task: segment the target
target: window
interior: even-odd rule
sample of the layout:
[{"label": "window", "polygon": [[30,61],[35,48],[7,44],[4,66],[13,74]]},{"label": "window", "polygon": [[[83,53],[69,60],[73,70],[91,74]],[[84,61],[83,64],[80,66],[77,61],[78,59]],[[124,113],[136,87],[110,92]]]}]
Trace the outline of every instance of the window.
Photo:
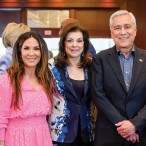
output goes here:
[{"label": "window", "polygon": [[65,19],[69,18],[69,10],[27,10],[27,25],[32,28],[60,28],[61,24],[61,22]]}]

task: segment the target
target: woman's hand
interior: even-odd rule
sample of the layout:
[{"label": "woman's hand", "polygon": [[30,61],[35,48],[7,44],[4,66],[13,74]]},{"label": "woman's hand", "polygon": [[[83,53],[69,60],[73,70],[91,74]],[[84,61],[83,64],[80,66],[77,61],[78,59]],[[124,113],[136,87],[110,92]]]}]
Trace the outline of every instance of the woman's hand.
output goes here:
[{"label": "woman's hand", "polygon": [[4,146],[4,140],[0,140],[0,146]]}]

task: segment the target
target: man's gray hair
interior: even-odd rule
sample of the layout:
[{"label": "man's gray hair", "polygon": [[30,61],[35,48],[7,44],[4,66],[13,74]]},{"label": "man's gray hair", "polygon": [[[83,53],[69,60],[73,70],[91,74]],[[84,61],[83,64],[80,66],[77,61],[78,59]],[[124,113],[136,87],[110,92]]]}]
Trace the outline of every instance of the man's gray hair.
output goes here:
[{"label": "man's gray hair", "polygon": [[117,16],[125,15],[129,15],[133,24],[134,24],[135,28],[137,27],[136,23],[136,19],[134,15],[130,12],[129,12],[126,10],[119,10],[117,11],[110,16],[109,23],[110,29],[111,29],[113,22],[113,18]]}]

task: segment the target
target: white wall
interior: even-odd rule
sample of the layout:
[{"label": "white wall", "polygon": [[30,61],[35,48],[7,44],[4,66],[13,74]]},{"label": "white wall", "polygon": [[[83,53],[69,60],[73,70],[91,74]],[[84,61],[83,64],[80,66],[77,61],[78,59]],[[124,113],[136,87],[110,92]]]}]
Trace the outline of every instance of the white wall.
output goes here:
[{"label": "white wall", "polygon": [[[97,53],[102,50],[106,49],[113,46],[114,44],[113,40],[108,38],[91,38],[90,40],[95,49]],[[47,44],[49,50],[52,51],[54,56],[56,56],[58,53],[58,48],[59,38],[45,38],[45,40]],[[5,54],[5,49],[2,43],[2,39],[0,37],[0,56],[4,54]]]},{"label": "white wall", "polygon": [[0,38],[0,58],[4,53],[5,55],[6,50],[2,43],[2,38]]},{"label": "white wall", "polygon": [[[113,40],[108,38],[91,38],[90,41],[94,47],[97,53],[102,50],[108,49],[108,48],[113,46],[114,44]],[[45,40],[48,46],[48,49],[52,51],[54,56],[56,56],[58,52],[58,48],[59,38],[45,38]]]}]

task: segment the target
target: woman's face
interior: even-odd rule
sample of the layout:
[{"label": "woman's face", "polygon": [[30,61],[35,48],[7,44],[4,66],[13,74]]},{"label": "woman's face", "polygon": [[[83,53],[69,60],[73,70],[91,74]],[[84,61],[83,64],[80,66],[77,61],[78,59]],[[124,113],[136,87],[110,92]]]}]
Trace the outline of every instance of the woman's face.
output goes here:
[{"label": "woman's face", "polygon": [[22,60],[24,64],[25,67],[28,68],[36,68],[36,67],[39,62],[41,58],[41,53],[38,41],[34,38],[32,38],[34,37],[30,38],[25,41],[24,42],[21,49],[21,54]]},{"label": "woman's face", "polygon": [[82,32],[78,31],[74,32],[69,32],[67,35],[65,42],[65,51],[68,59],[69,58],[80,58],[82,53],[84,49],[84,45],[83,36]]}]

